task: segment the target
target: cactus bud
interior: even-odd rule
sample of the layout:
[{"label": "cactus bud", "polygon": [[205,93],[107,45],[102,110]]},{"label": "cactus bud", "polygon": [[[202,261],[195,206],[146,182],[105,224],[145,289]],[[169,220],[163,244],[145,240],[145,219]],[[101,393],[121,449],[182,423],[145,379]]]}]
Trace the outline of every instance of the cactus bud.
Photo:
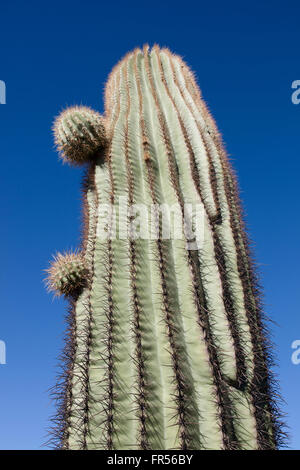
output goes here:
[{"label": "cactus bud", "polygon": [[106,134],[104,122],[104,118],[98,113],[88,107],[80,106],[74,106],[63,111],[56,119],[53,127],[55,138],[55,143],[58,150],[63,161],[66,161],[74,165],[79,165],[83,164],[91,159],[95,153],[105,146],[106,142]]},{"label": "cactus bud", "polygon": [[63,254],[59,253],[55,256],[50,268],[45,271],[49,274],[46,279],[47,286],[49,291],[53,291],[58,296],[64,295],[68,296],[72,295],[84,286],[87,275],[87,270],[83,256],[81,254],[68,252]]}]

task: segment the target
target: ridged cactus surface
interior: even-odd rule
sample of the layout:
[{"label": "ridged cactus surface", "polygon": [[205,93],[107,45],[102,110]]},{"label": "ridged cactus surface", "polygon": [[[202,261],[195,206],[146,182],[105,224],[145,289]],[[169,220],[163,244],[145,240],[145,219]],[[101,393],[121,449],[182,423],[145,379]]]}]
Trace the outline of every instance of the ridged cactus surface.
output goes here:
[{"label": "ridged cactus surface", "polygon": [[[269,349],[265,337],[256,278],[249,255],[248,243],[243,224],[236,183],[214,122],[207,110],[191,72],[181,59],[164,49],[146,47],[128,54],[113,70],[106,85],[104,118],[88,108],[74,108],[64,112],[55,125],[56,141],[64,159],[77,163],[90,162],[84,189],[84,237],[80,259],[66,259],[73,270],[69,287],[65,285],[66,276],[61,266],[62,257],[52,267],[52,286],[70,297],[71,304],[64,370],[56,427],[58,447],[65,449],[270,449],[279,446],[281,436],[269,367]],[[129,207],[139,204],[149,208],[165,205],[178,208],[177,218],[184,219],[186,205],[201,207],[201,244],[189,245],[189,240],[162,237],[162,219],[156,221],[157,236],[140,238],[121,232],[120,226],[130,226],[122,205],[124,200]],[[61,285],[57,277],[61,270],[65,278]],[[113,212],[103,210],[113,206]]]}]

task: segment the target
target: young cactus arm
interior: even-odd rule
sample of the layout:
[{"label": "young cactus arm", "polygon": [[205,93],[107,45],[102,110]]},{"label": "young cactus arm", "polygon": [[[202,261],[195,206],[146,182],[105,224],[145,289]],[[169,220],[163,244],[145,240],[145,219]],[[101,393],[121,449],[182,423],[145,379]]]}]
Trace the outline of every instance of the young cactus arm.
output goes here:
[{"label": "young cactus arm", "polygon": [[100,114],[85,106],[76,106],[68,108],[59,115],[55,121],[53,129],[54,130],[55,142],[57,148],[63,161],[75,165],[80,165],[90,161],[95,154],[106,145],[106,135],[104,119]]},{"label": "young cactus arm", "polygon": [[83,256],[77,252],[67,252],[63,254],[59,253],[55,255],[50,267],[46,270],[48,274],[46,280],[48,290],[54,292],[56,296],[66,295],[66,297],[73,296],[83,288],[87,281],[88,269]]}]

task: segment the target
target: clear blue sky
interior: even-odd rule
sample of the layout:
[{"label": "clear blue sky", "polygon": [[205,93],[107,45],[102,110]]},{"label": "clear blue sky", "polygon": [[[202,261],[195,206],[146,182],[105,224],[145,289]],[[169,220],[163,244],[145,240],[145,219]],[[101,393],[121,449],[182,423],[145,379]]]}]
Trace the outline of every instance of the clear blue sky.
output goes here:
[{"label": "clear blue sky", "polygon": [[265,292],[266,313],[278,324],[272,326],[273,338],[277,345],[278,373],[285,402],[284,409],[290,429],[290,448],[300,448],[299,376],[300,367],[291,363],[291,342],[300,338],[299,235],[300,106],[291,103],[291,83],[300,78],[299,55],[300,6],[298,1],[190,1],[80,1],[51,0],[51,2],[23,1],[2,2],[0,9],[0,79],[7,83],[7,105],[0,105],[1,203],[1,309],[0,338],[7,344],[7,365],[0,365],[1,398],[0,405],[0,445],[2,449],[38,449],[46,439],[47,421],[54,410],[46,390],[54,383],[56,359],[62,346],[64,302],[50,299],[43,286],[43,271],[54,251],[77,247],[80,234],[80,169],[72,169],[59,163],[53,147],[51,128],[53,118],[64,106],[82,103],[102,111],[104,83],[113,65],[129,50],[146,42],[160,44],[183,56],[196,73],[202,92],[221,130],[238,174],[251,235],[255,242],[255,254],[259,263]]}]

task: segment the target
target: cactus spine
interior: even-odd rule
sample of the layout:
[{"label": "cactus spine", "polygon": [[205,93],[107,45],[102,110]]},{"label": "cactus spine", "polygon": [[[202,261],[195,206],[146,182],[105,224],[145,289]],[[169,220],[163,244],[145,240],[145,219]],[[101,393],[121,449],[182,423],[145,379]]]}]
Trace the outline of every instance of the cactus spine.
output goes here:
[{"label": "cactus spine", "polygon": [[[281,435],[277,408],[272,399],[272,384],[269,368],[269,352],[265,338],[256,280],[249,253],[235,180],[213,120],[207,110],[191,72],[178,56],[156,46],[151,51],[146,47],[128,54],[113,70],[106,85],[105,106],[106,138],[103,133],[103,125],[94,125],[104,122],[92,111],[76,109],[66,132],[62,132],[62,119],[58,120],[55,129],[58,146],[74,162],[91,161],[84,193],[85,230],[82,253],[87,267],[86,284],[71,297],[69,339],[66,349],[65,373],[57,422],[58,446],[65,449],[273,449],[280,443]],[[190,203],[202,208],[203,244],[189,249],[184,239],[164,239],[160,219],[157,223],[158,236],[153,238],[122,237],[116,226],[116,236],[100,237],[103,205],[113,205],[118,222],[125,222],[120,197],[130,206],[134,204],[178,206],[180,218],[184,217],[185,204]]]}]

